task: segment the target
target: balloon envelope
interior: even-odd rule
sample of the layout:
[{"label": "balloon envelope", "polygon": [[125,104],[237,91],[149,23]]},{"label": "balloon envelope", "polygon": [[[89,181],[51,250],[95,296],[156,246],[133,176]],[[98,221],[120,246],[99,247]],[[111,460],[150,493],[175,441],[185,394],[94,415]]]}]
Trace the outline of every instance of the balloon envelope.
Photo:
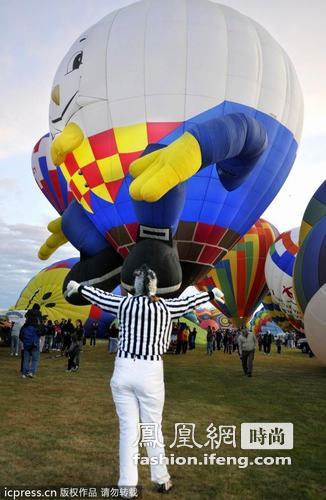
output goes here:
[{"label": "balloon envelope", "polygon": [[225,305],[217,304],[217,305],[224,315],[237,321],[242,320],[244,324],[257,308],[262,299],[267,292],[266,283],[264,273],[265,260],[270,246],[278,235],[277,230],[269,223],[260,218],[256,223],[248,232],[227,254],[222,260],[215,264],[215,267],[206,277],[199,281],[197,285],[200,290],[207,290],[217,287],[224,293]]},{"label": "balloon envelope", "polygon": [[49,154],[51,141],[49,134],[44,135],[34,147],[32,155],[32,172],[37,183],[42,192],[59,214],[62,214],[74,197],[61,170],[54,165]]},{"label": "balloon envelope", "polygon": [[297,301],[302,311],[305,311],[308,303],[315,294],[326,282],[326,215],[316,223],[309,232],[303,242],[298,252],[295,263],[294,272],[294,282]]},{"label": "balloon envelope", "polygon": [[304,319],[306,337],[313,352],[320,361],[324,364],[326,364],[326,285],[323,285],[310,300],[306,308]]},{"label": "balloon envelope", "polygon": [[278,304],[281,310],[286,316],[293,327],[300,332],[304,332],[303,317],[295,297],[293,286],[293,273],[295,258],[298,252],[299,228],[296,228],[289,231],[282,233],[270,249],[266,260],[265,271],[266,279],[269,290],[271,294],[272,300]]},{"label": "balloon envelope", "polygon": [[311,229],[321,218],[326,217],[326,181],[324,181],[314,194],[308,204],[304,213],[300,228],[299,239],[300,246],[301,245]]},{"label": "balloon envelope", "polygon": [[292,329],[292,327],[289,321],[284,313],[280,308],[279,304],[274,301],[272,297],[270,292],[268,292],[263,299],[262,303],[265,309],[271,316],[273,322],[284,331],[288,331]]},{"label": "balloon envelope", "polygon": [[[232,113],[244,113],[259,120],[267,131],[268,145],[253,171],[238,189],[229,192],[222,184],[215,164],[205,167],[185,183],[186,195],[175,238],[177,242],[180,260],[188,265],[195,263],[205,266],[214,264],[247,232],[271,202],[283,184],[294,162],[302,128],[303,106],[301,91],[293,65],[282,48],[259,24],[228,7],[206,0],[136,2],[107,16],[82,34],[66,54],[55,75],[50,110],[50,132],[55,137],[70,122],[78,123],[86,137],[83,144],[67,156],[61,168],[70,189],[96,228],[124,258],[136,241],[139,220],[129,194],[130,176],[128,172],[130,162],[138,158],[149,143],[170,144],[193,125]],[[167,202],[160,207],[167,213],[171,208]]]},{"label": "balloon envelope", "polygon": [[74,306],[68,303],[64,298],[62,292],[63,281],[71,268],[80,259],[74,258],[65,260],[59,261],[44,269],[31,279],[21,293],[14,308],[17,309],[30,309],[37,302],[40,306],[42,315],[53,321],[57,320],[60,322],[62,318],[71,318],[74,323],[79,318],[87,328],[91,322],[97,321],[104,325],[110,324],[115,317],[109,313],[103,311],[94,305],[80,306]]}]

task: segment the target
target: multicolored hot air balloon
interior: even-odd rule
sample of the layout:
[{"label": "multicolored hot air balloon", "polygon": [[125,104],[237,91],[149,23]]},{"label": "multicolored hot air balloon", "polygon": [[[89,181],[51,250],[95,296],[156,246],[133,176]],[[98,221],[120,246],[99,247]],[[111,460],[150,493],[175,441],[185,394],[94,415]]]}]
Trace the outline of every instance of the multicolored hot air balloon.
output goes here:
[{"label": "multicolored hot air balloon", "polygon": [[293,285],[293,272],[295,259],[298,251],[299,227],[283,233],[282,233],[270,249],[266,261],[265,270],[266,280],[273,302],[276,302],[291,324],[295,329],[302,333],[304,332],[303,317],[295,297]]},{"label": "multicolored hot air balloon", "polygon": [[[64,210],[61,230],[57,225],[50,244],[64,241],[58,234],[60,230],[82,253],[83,259],[68,277],[80,280],[96,279],[103,289],[113,289],[122,274],[123,285],[130,290],[133,269],[145,260],[159,274],[159,293],[177,292],[201,278],[254,224],[280,190],[294,162],[302,129],[303,107],[301,91],[293,65],[283,49],[259,24],[229,7],[206,0],[142,0],[110,14],[82,34],[67,52],[56,73],[51,94],[50,112],[51,154],[76,199]],[[75,228],[86,226],[92,245],[79,241]],[[40,254],[47,257],[47,243]]]},{"label": "multicolored hot air balloon", "polygon": [[279,305],[273,299],[270,292],[264,296],[262,303],[265,309],[271,316],[273,322],[280,328],[284,331],[289,331],[293,329],[293,328],[283,311],[281,310]]},{"label": "multicolored hot air balloon", "polygon": [[245,325],[259,305],[267,291],[264,270],[265,262],[270,246],[275,240],[278,235],[278,233],[274,226],[260,218],[243,238],[232,248],[222,260],[216,263],[214,269],[208,273],[208,275],[197,283],[197,287],[201,290],[211,289],[217,286],[224,294],[224,298],[225,304],[217,304],[223,314],[232,319],[234,326]]},{"label": "multicolored hot air balloon", "polygon": [[326,223],[326,182],[325,180],[313,196],[308,205],[305,211],[301,225],[299,237],[301,244],[295,263],[294,270],[294,280],[295,292],[298,303],[303,313],[305,312],[308,302],[312,297],[326,282],[326,231],[325,227]]},{"label": "multicolored hot air balloon", "polygon": [[326,180],[316,192],[310,201],[304,214],[300,230],[301,245],[296,258],[294,269],[294,278],[295,292],[298,303],[304,315],[304,319],[305,333],[311,348],[315,355],[324,363],[326,363],[326,245]]},{"label": "multicolored hot air balloon", "polygon": [[299,237],[299,245],[301,245],[312,228],[319,220],[326,216],[326,179],[317,190],[309,202],[304,213],[300,228]]},{"label": "multicolored hot air balloon", "polygon": [[230,328],[232,327],[232,323],[230,319],[225,316],[225,315],[220,313],[216,316],[214,316],[214,319],[220,328]]},{"label": "multicolored hot air balloon", "polygon": [[273,322],[272,316],[270,312],[264,309],[260,309],[260,310],[256,312],[254,316],[250,322],[250,325],[254,334],[259,334],[257,333],[261,332],[262,326],[269,322]]},{"label": "multicolored hot air balloon", "polygon": [[32,169],[34,177],[39,187],[48,200],[61,216],[69,204],[74,198],[72,191],[67,183],[61,170],[54,165],[49,154],[51,142],[50,134],[47,134],[41,138],[35,146],[32,155]]},{"label": "multicolored hot air balloon", "polygon": [[31,279],[21,293],[14,308],[20,310],[26,310],[32,307],[34,303],[39,303],[41,307],[41,313],[49,319],[53,321],[57,320],[61,321],[62,318],[71,318],[74,323],[77,319],[81,319],[87,329],[90,324],[94,321],[99,322],[99,329],[101,330],[112,322],[114,318],[111,314],[105,312],[93,305],[77,307],[70,304],[64,299],[62,292],[62,284],[70,269],[77,263],[78,259],[72,258],[67,260],[59,261],[44,269]]}]

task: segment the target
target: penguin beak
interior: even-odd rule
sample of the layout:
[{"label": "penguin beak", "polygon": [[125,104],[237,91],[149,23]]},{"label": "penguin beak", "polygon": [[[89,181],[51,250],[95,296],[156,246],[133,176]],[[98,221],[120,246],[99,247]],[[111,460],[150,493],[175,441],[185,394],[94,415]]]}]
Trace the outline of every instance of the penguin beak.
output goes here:
[{"label": "penguin beak", "polygon": [[52,89],[51,96],[51,98],[54,103],[59,106],[60,104],[60,87],[61,86],[57,85]]}]

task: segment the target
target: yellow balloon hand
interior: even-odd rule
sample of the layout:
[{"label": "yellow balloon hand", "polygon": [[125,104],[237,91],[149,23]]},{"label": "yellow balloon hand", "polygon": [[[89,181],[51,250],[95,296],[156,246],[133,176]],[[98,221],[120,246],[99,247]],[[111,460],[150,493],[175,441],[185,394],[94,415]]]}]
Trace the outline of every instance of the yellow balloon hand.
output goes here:
[{"label": "yellow balloon hand", "polygon": [[84,136],[82,131],[78,125],[72,122],[67,124],[62,132],[55,137],[51,145],[51,156],[52,160],[55,165],[61,165],[65,159],[66,155],[71,152],[75,150],[83,142]]},{"label": "yellow balloon hand", "polygon": [[165,148],[156,151],[134,161],[130,166],[130,173],[135,179],[131,184],[129,190],[130,196],[135,200],[143,200],[149,202],[154,202],[158,200],[171,189],[191,177],[200,169],[202,161],[200,147],[198,142],[192,134],[186,132],[178,139]]},{"label": "yellow balloon hand", "polygon": [[62,231],[61,224],[61,216],[48,224],[47,228],[52,234],[48,237],[46,241],[40,248],[38,253],[38,257],[42,260],[47,260],[57,249],[68,241]]}]

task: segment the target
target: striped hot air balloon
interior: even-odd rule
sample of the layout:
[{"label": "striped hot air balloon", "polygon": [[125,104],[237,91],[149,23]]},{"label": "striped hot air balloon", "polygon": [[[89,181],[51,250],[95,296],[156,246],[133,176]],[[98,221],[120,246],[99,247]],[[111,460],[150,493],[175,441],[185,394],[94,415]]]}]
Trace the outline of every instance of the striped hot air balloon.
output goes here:
[{"label": "striped hot air balloon", "polygon": [[315,355],[324,363],[326,363],[326,245],[326,182],[325,180],[315,193],[309,203],[305,211],[301,225],[300,232],[301,245],[296,258],[294,269],[294,280],[295,292],[298,303],[304,315],[304,322],[305,332],[310,346]]},{"label": "striped hot air balloon", "polygon": [[271,316],[273,322],[284,331],[288,331],[293,329],[289,321],[283,311],[281,310],[279,305],[273,299],[270,292],[264,296],[262,303],[265,309]]},{"label": "striped hot air balloon", "polygon": [[246,324],[249,319],[267,292],[264,270],[266,257],[270,246],[275,240],[278,234],[277,230],[269,223],[263,219],[259,219],[243,238],[232,248],[222,260],[217,263],[212,271],[203,279],[197,283],[197,287],[201,290],[211,289],[217,286],[224,294],[225,304],[217,304],[223,314],[232,319],[236,326]]},{"label": "striped hot air balloon", "polygon": [[267,284],[272,297],[273,301],[277,303],[282,311],[286,316],[293,327],[298,331],[304,333],[303,317],[295,297],[293,283],[293,272],[295,259],[299,248],[298,244],[299,240],[299,227],[283,233],[282,233],[270,249],[266,260],[265,271]]}]

